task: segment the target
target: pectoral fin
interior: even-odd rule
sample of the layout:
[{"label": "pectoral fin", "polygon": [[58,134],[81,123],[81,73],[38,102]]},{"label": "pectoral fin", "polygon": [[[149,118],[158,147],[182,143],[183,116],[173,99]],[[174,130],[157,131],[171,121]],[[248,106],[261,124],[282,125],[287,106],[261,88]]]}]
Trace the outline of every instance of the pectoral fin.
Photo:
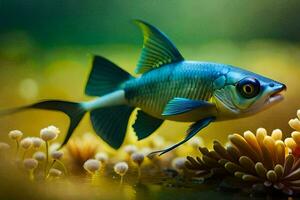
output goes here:
[{"label": "pectoral fin", "polygon": [[165,107],[163,112],[162,115],[165,116],[169,116],[181,114],[189,112],[193,110],[201,108],[205,108],[214,107],[215,105],[215,104],[205,101],[188,99],[184,98],[175,98],[168,102],[168,103]]},{"label": "pectoral fin", "polygon": [[192,124],[187,131],[187,135],[186,135],[185,139],[178,143],[170,147],[163,150],[155,151],[149,154],[148,157],[150,158],[154,156],[159,153],[159,156],[164,154],[170,151],[183,144],[193,137],[195,135],[201,130],[207,126],[213,121],[215,120],[215,117],[209,117],[198,121]]}]

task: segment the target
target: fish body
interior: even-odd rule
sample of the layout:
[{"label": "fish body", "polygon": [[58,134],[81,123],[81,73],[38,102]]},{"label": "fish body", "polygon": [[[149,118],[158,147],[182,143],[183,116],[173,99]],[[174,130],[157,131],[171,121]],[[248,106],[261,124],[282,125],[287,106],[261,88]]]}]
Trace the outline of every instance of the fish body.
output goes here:
[{"label": "fish body", "polygon": [[136,71],[140,76],[134,77],[110,61],[100,56],[94,56],[93,65],[86,87],[85,93],[90,96],[99,96],[90,101],[77,103],[58,100],[48,100],[23,107],[4,111],[0,114],[7,114],[30,108],[34,108],[60,111],[65,113],[72,119],[63,145],[67,142],[84,115],[89,111],[92,124],[95,131],[102,139],[115,149],[119,148],[124,141],[129,117],[134,109],[138,108],[136,120],[132,125],[139,141],[152,134],[166,120],[186,122],[194,122],[187,131],[184,140],[166,149],[153,152],[163,154],[173,149],[187,141],[212,122],[244,117],[251,115],[270,107],[284,98],[280,93],[287,88],[284,84],[254,73],[231,65],[208,62],[186,61],[166,35],[153,26],[145,22],[138,20],[136,22],[143,32],[144,38],[144,43],[141,56]]},{"label": "fish body", "polygon": [[210,101],[213,93],[213,83],[216,78],[226,71],[224,66],[216,64],[186,61],[173,64],[169,64],[161,68],[156,69],[144,74],[140,77],[125,82],[124,86],[126,101],[127,99],[129,105],[140,108],[145,112],[157,118],[178,121],[193,122],[207,116],[213,116],[211,115],[216,112],[214,108],[210,112],[193,114],[189,117],[180,115],[172,116],[164,116],[162,114],[167,103],[176,97],[180,97],[189,99],[206,101]]}]

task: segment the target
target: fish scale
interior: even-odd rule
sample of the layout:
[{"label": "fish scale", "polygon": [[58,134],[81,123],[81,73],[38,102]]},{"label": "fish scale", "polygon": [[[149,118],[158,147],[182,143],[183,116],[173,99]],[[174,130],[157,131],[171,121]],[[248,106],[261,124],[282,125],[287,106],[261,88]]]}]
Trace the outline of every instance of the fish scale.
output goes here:
[{"label": "fish scale", "polygon": [[162,114],[164,108],[169,101],[176,97],[187,98],[197,100],[207,101],[212,97],[213,88],[211,83],[221,75],[219,72],[221,65],[216,65],[209,63],[196,63],[183,61],[185,62],[172,64],[147,72],[138,78],[129,80],[124,84],[125,96],[129,104],[134,107],[139,107],[144,111],[156,117],[162,118],[161,114]]}]

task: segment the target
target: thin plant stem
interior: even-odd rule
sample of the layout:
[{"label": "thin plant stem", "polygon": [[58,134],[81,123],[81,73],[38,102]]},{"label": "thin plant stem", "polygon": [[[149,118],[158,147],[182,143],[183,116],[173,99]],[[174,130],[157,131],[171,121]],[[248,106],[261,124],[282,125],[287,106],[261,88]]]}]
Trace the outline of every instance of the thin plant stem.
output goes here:
[{"label": "thin plant stem", "polygon": [[29,170],[29,179],[32,181],[34,181],[34,170],[30,169],[32,170]]},{"label": "thin plant stem", "polygon": [[16,147],[16,153],[15,157],[17,158],[19,153],[19,142],[20,141],[16,140],[16,145],[17,149]]},{"label": "thin plant stem", "polygon": [[48,141],[46,141],[46,163],[50,162],[49,161],[49,151],[48,153],[49,149],[48,151],[49,148]]},{"label": "thin plant stem", "polygon": [[53,160],[53,162],[51,164],[49,168],[48,169],[46,164],[46,176],[45,174],[46,180],[49,176],[49,174],[50,170],[54,165],[56,161],[57,160]]},{"label": "thin plant stem", "polygon": [[141,166],[138,166],[138,181],[141,177]]},{"label": "thin plant stem", "polygon": [[64,164],[64,163],[59,160],[56,160],[61,166],[63,169],[66,176],[68,175],[68,171]]},{"label": "thin plant stem", "polygon": [[97,176],[96,173],[91,173],[91,183],[92,185],[96,185]]},{"label": "thin plant stem", "polygon": [[54,159],[51,164],[49,168],[50,170],[52,168],[57,160],[55,159]]},{"label": "thin plant stem", "polygon": [[46,147],[46,159],[44,173],[45,174],[45,178],[47,178],[47,173],[48,175],[47,170],[49,160],[49,156],[48,147],[49,149],[48,145],[48,141],[45,141]]},{"label": "thin plant stem", "polygon": [[123,184],[123,178],[124,180],[123,175],[121,175],[120,180],[120,186],[124,185]]},{"label": "thin plant stem", "polygon": [[25,148],[22,158],[22,160],[24,160],[27,152],[27,150]]}]

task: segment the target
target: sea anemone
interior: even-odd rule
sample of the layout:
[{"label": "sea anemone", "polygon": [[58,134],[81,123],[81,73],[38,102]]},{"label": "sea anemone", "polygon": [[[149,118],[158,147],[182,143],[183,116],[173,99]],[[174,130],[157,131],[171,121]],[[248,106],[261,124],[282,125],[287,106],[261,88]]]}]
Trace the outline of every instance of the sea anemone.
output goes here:
[{"label": "sea anemone", "polygon": [[[300,192],[300,160],[297,153],[298,144],[300,145],[300,134],[293,132],[292,137],[285,140],[285,142],[282,141],[282,132],[278,129],[274,130],[271,135],[267,135],[267,131],[260,127],[255,134],[250,131],[246,131],[243,135],[235,134],[228,136],[230,144],[226,147],[222,146],[218,141],[214,141],[213,146],[213,150],[209,150],[206,148],[198,148],[202,154],[202,158],[196,157],[197,158],[187,157],[186,167],[191,170],[194,171],[196,176],[208,177],[219,175],[225,176],[232,175],[243,181],[250,183],[254,188],[259,184],[263,184],[265,188],[272,187],[289,195]],[[296,119],[289,123],[291,127],[300,130],[300,127],[297,126],[299,119]]]}]

